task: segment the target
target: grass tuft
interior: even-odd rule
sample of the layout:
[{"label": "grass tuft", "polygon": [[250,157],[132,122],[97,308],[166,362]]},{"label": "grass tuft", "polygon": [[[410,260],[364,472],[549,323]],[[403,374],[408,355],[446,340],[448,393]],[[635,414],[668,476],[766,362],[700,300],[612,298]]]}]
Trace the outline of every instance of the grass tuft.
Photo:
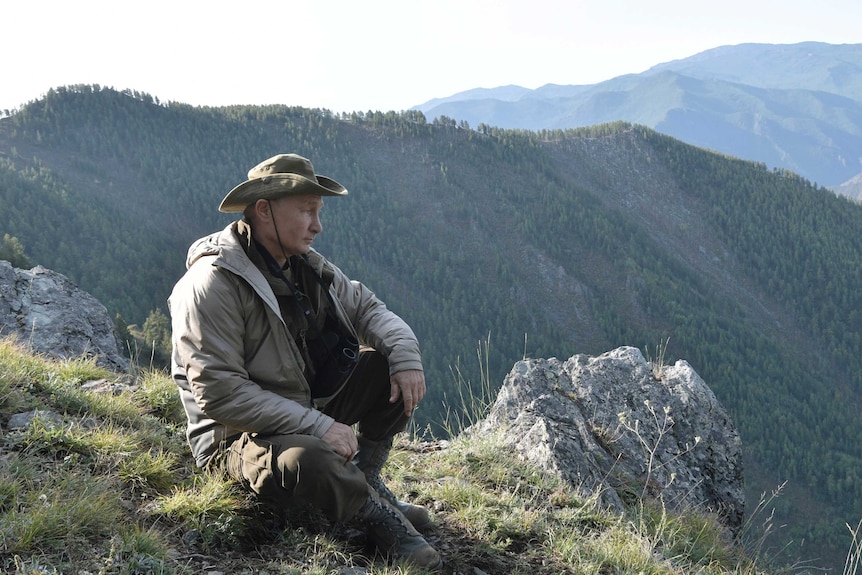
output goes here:
[{"label": "grass tuft", "polygon": [[0,518],[0,531],[3,535],[3,552],[22,555],[36,551],[41,554],[52,555],[85,545],[88,539],[109,536],[117,521],[122,515],[122,509],[112,481],[93,477],[82,477],[68,472],[47,476],[37,484],[24,485],[24,489],[14,496],[13,504]]},{"label": "grass tuft", "polygon": [[208,473],[201,473],[193,477],[190,483],[180,486],[176,486],[170,494],[158,497],[151,510],[155,515],[163,515],[178,524],[183,525],[186,532],[193,532],[194,546],[208,551],[221,546],[242,546],[255,520],[252,513],[256,508],[253,499],[235,484],[219,475]]},{"label": "grass tuft", "polygon": [[156,370],[144,370],[138,380],[139,387],[135,393],[135,398],[138,403],[146,407],[147,411],[166,423],[185,423],[185,414],[177,387],[172,380],[163,373]]}]

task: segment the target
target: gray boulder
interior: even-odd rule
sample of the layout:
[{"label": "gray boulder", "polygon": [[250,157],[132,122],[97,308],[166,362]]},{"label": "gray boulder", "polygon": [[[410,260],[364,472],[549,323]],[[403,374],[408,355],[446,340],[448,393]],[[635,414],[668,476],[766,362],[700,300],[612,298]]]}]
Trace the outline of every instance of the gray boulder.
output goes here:
[{"label": "gray boulder", "polygon": [[120,352],[120,345],[113,323],[105,307],[91,295],[81,290],[65,276],[40,266],[27,270],[15,269],[9,262],[0,260],[0,336],[15,335],[18,341],[36,353],[56,359],[78,358],[83,356],[95,358],[97,364],[118,373],[128,371],[129,362]]},{"label": "gray boulder", "polygon": [[516,363],[506,378],[488,416],[463,433],[482,434],[503,431],[504,442],[515,449],[524,459],[564,479],[567,483],[591,493],[599,493],[603,504],[619,509],[642,498],[657,498],[674,509],[695,508],[716,514],[734,535],[742,528],[744,508],[743,474],[740,436],[726,411],[709,388],[685,360],[671,366],[651,365],[635,347],[622,347],[597,357],[577,355],[563,362],[555,358],[526,360]]}]

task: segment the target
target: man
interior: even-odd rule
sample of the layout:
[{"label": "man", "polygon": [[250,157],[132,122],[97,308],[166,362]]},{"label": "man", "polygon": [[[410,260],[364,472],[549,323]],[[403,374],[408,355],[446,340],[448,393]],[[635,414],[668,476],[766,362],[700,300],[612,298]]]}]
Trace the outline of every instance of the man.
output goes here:
[{"label": "man", "polygon": [[371,292],[310,247],[322,227],[319,217],[324,197],[344,196],[348,191],[336,181],[315,173],[310,160],[294,154],[279,154],[250,169],[247,180],[228,192],[218,210],[244,215],[223,230],[199,240],[188,249],[187,270],[169,296],[173,335],[173,378],[179,387],[188,419],[187,437],[198,466],[222,469],[260,497],[283,507],[310,503],[334,521],[347,521],[361,526],[385,553],[422,567],[437,568],[442,559],[417,531],[431,526],[427,509],[397,500],[379,477],[396,433],[404,430],[412,413],[426,392],[418,341],[410,327]]}]

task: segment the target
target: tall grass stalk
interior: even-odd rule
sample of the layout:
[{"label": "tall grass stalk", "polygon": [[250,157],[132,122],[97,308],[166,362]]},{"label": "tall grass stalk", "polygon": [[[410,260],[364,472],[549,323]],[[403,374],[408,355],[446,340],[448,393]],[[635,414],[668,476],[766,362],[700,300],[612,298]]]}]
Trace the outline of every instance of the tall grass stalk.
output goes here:
[{"label": "tall grass stalk", "polygon": [[846,524],[852,538],[852,542],[848,552],[843,571],[843,575],[857,575],[860,565],[860,560],[862,560],[862,537],[860,537],[860,530],[862,530],[862,520],[860,520],[855,529]]},{"label": "tall grass stalk", "polygon": [[444,407],[445,414],[442,426],[450,438],[456,436],[465,429],[477,423],[486,416],[494,398],[494,391],[490,377],[489,357],[490,356],[490,333],[485,340],[480,340],[477,347],[477,358],[479,374],[479,384],[477,389],[461,369],[460,362],[456,362],[455,367],[449,366],[455,382],[455,386],[458,391],[458,399],[453,407],[444,393]]}]

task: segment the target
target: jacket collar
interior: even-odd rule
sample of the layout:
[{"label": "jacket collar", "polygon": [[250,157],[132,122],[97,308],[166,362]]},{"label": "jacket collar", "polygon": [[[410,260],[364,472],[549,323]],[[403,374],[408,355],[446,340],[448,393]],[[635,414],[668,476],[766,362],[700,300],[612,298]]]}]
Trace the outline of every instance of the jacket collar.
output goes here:
[{"label": "jacket collar", "polygon": [[243,224],[247,229],[247,224],[241,221],[234,221],[221,231],[202,239],[207,247],[211,247],[210,251],[201,255],[215,255],[212,265],[225,269],[245,280],[266,304],[280,319],[284,323],[280,308],[272,288],[260,269],[256,266],[247,253],[246,237],[250,238],[250,228],[248,228],[249,234],[244,235]]}]

